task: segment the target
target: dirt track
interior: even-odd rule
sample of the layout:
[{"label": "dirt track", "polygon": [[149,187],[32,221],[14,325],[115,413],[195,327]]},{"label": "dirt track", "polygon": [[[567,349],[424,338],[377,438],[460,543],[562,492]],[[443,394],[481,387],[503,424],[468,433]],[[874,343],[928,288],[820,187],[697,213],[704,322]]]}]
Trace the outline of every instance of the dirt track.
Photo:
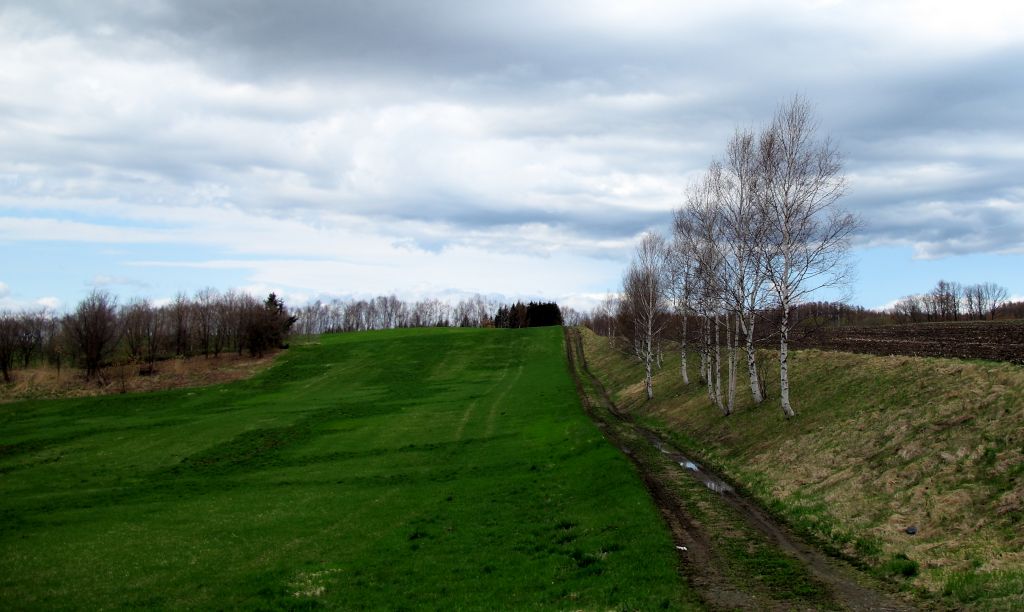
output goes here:
[{"label": "dirt track", "polygon": [[[617,409],[604,387],[588,368],[581,339],[577,331],[566,329],[567,358],[584,406],[609,440],[623,451],[633,462],[671,530],[678,551],[681,572],[707,605],[715,609],[811,609],[822,607],[855,610],[911,610],[913,606],[891,595],[863,584],[865,580],[855,569],[803,542],[752,502],[735,492],[729,485],[671,446],[656,433],[637,424]],[[752,588],[730,570],[724,554],[716,544],[716,534],[696,517],[691,500],[683,500],[679,483],[688,479],[695,480],[718,495],[709,496],[730,516],[738,516],[743,528],[752,530],[790,557],[799,561],[813,577],[828,589],[825,598],[813,604],[789,599],[769,590]]]}]

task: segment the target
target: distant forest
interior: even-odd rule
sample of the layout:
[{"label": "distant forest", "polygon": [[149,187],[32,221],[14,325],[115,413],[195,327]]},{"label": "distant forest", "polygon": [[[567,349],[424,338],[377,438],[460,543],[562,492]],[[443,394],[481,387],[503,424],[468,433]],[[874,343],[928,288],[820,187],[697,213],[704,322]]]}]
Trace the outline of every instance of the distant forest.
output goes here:
[{"label": "distant forest", "polygon": [[561,307],[553,302],[537,302],[504,304],[478,294],[454,303],[434,298],[412,301],[404,301],[394,295],[380,296],[371,299],[315,301],[296,310],[297,323],[293,331],[300,335],[315,335],[325,333],[360,331],[412,327],[458,327],[519,328],[566,324],[577,325],[584,315],[571,308]]},{"label": "distant forest", "polygon": [[222,294],[212,289],[202,289],[192,299],[181,293],[169,304],[157,306],[144,299],[134,299],[120,306],[115,296],[102,291],[95,291],[81,301],[73,311],[62,316],[45,310],[16,312],[0,311],[0,370],[6,383],[11,380],[11,371],[16,364],[26,368],[37,362],[48,363],[60,370],[62,366],[83,368],[87,379],[100,375],[103,369],[112,365],[138,364],[141,371],[151,371],[155,362],[179,356],[217,356],[223,352],[249,353],[261,357],[266,351],[283,347],[295,321],[282,300],[272,292],[264,301],[248,294],[231,291]]},{"label": "distant forest", "polygon": [[[602,335],[615,335],[625,328],[616,294],[586,313],[551,302],[517,302],[505,304],[476,295],[453,304],[435,298],[405,302],[394,295],[355,300],[316,301],[291,310],[274,293],[262,300],[243,293],[206,288],[189,297],[182,293],[169,303],[157,306],[145,299],[133,299],[122,305],[111,295],[99,291],[82,300],[72,312],[62,315],[47,310],[0,311],[0,375],[10,381],[13,368],[46,362],[56,367],[83,367],[91,378],[102,368],[115,364],[135,363],[142,366],[173,357],[214,356],[227,351],[257,355],[286,344],[288,336],[412,327],[474,327],[519,328],[558,325],[584,325]],[[914,322],[1024,319],[1024,301],[1008,301],[1006,289],[992,283],[968,285],[940,280],[931,292],[903,297],[889,310],[874,310],[838,302],[809,302],[793,306],[789,317],[805,331],[825,327],[889,325]],[[766,341],[781,313],[776,309],[761,310],[758,343]],[[693,316],[686,325],[695,334],[701,320]],[[668,328],[679,328],[682,320],[669,323]]]},{"label": "distant forest", "polygon": [[364,300],[316,302],[292,310],[273,292],[264,301],[245,293],[205,288],[190,297],[182,293],[168,304],[156,305],[145,299],[134,299],[122,305],[107,292],[97,291],[84,298],[72,312],[62,315],[46,310],[0,311],[0,374],[5,382],[11,382],[14,367],[26,368],[44,362],[56,367],[83,367],[87,378],[93,378],[112,365],[138,364],[141,370],[151,371],[155,362],[177,357],[216,356],[227,351],[261,356],[268,350],[286,346],[288,336],[412,327],[481,327],[520,328],[579,323],[580,314],[553,302],[537,302],[500,304],[477,295],[454,304],[435,299],[405,302],[393,295]]},{"label": "distant forest", "polygon": [[[1008,292],[1004,287],[988,282],[968,285],[942,280],[928,293],[904,296],[889,309],[872,309],[843,302],[811,301],[790,307],[790,317],[794,325],[804,328],[859,326],[878,326],[928,322],[959,321],[1008,320],[1024,319],[1024,301],[1008,301]],[[616,296],[609,296],[604,303],[581,315],[579,323],[602,335],[614,335],[615,319],[619,315]],[[768,307],[760,311],[757,319],[769,325],[758,336],[759,340],[772,335],[774,323],[781,317],[780,309]],[[693,320],[688,325],[695,330],[700,322]]]}]

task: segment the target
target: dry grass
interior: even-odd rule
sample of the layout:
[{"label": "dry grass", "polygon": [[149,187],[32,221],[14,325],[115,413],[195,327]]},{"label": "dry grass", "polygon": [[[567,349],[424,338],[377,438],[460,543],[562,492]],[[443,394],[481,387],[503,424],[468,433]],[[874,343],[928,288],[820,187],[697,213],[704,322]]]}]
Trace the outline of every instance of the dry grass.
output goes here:
[{"label": "dry grass", "polygon": [[[1009,571],[1009,579],[1018,580],[1024,570],[1024,370],[1013,364],[899,356],[886,357],[808,350],[794,353],[790,379],[797,418],[786,422],[778,406],[777,369],[768,368],[769,400],[757,408],[750,403],[745,374],[738,379],[737,412],[726,419],[709,403],[703,385],[682,385],[677,356],[668,360],[655,379],[655,401],[648,403],[634,389],[643,372],[624,355],[608,348],[607,341],[588,333],[585,340],[591,365],[618,393],[616,401],[675,432],[790,521],[847,554],[877,566],[901,552],[920,564],[921,574],[912,583],[931,592],[942,592],[953,573]],[[913,537],[905,532],[910,525],[919,530]]]},{"label": "dry grass", "polygon": [[14,370],[12,382],[0,385],[0,403],[26,399],[41,399],[90,396],[204,386],[248,378],[268,367],[279,353],[275,351],[259,358],[234,354],[222,354],[216,357],[177,358],[157,362],[153,371],[148,373],[138,365],[114,366],[104,369],[100,377],[86,381],[83,370],[64,368],[59,371],[50,365]]}]

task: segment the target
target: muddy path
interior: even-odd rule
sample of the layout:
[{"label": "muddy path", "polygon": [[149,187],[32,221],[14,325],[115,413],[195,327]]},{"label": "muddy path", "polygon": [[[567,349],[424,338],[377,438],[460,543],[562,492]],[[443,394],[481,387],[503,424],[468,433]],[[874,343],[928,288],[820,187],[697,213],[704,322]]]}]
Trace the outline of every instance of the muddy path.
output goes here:
[{"label": "muddy path", "polygon": [[827,555],[803,541],[705,467],[699,460],[681,453],[657,433],[634,422],[629,415],[619,411],[601,382],[588,368],[579,332],[566,328],[567,359],[585,409],[607,438],[631,459],[671,531],[679,558],[680,572],[709,608],[759,610],[825,609],[868,610],[912,610],[916,606],[869,584],[870,580],[845,563]]}]

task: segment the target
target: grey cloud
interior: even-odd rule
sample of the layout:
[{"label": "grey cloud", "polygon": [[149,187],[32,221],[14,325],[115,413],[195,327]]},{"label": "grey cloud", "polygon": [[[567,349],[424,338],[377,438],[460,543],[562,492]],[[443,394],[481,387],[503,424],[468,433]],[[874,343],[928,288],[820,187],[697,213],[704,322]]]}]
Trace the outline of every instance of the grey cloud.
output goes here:
[{"label": "grey cloud", "polygon": [[[783,11],[745,7],[651,32],[586,25],[585,4],[436,2],[195,2],[10,4],[7,12],[32,13],[39,18],[17,34],[27,40],[70,32],[98,55],[184,63],[216,83],[256,87],[258,96],[177,99],[127,120],[112,113],[72,120],[61,116],[60,106],[15,99],[0,101],[4,120],[19,137],[0,140],[3,156],[37,166],[54,196],[113,197],[141,204],[192,203],[196,184],[215,181],[228,187],[223,199],[237,206],[288,215],[339,210],[378,222],[423,222],[451,228],[451,236],[411,235],[409,241],[435,251],[471,232],[497,232],[534,223],[595,240],[620,239],[668,222],[668,209],[679,204],[686,179],[720,153],[734,126],[763,124],[778,102],[798,90],[818,102],[823,128],[835,136],[846,153],[848,171],[866,179],[853,187],[845,203],[867,219],[864,241],[909,241],[932,253],[1011,249],[1020,242],[1012,232],[1022,225],[1020,149],[984,147],[996,135],[1024,142],[1024,82],[1014,77],[1024,59],[1020,45],[933,62],[911,56],[882,61],[863,51],[879,43],[869,28],[835,19],[819,25]],[[499,176],[460,176],[431,155],[430,146],[450,125],[422,131],[398,128],[393,144],[374,130],[382,107],[413,107],[434,101],[480,111],[481,132],[451,142],[472,158],[478,143],[501,139],[523,148],[543,164],[567,166],[509,194]],[[317,130],[335,114],[355,122],[328,140],[337,148],[308,154],[288,139],[306,129]],[[366,188],[356,181],[367,148],[382,146],[381,157],[401,167],[396,172],[379,171],[383,194]],[[635,196],[616,196],[603,179],[617,172],[639,184],[651,176],[674,188],[636,186]],[[211,126],[234,120],[231,130],[173,130],[198,116]],[[297,84],[307,87],[295,100],[270,95]],[[995,212],[986,202],[1008,197],[1018,208]],[[277,173],[287,173],[302,189],[285,190]],[[940,201],[957,215],[939,214],[927,206]],[[31,121],[56,128],[51,132],[30,127]],[[949,170],[928,174],[928,166]]]},{"label": "grey cloud", "polygon": [[[827,65],[813,55],[843,45],[842,34],[833,28],[809,28],[773,10],[746,7],[741,15],[732,10],[692,26],[684,22],[661,33],[631,32],[622,23],[602,28],[585,26],[582,13],[595,8],[588,4],[525,2],[504,5],[453,1],[423,3],[395,1],[367,2],[308,1],[298,6],[285,3],[232,1],[160,2],[144,5],[66,2],[46,16],[102,48],[123,49],[124,40],[151,39],[204,65],[244,80],[285,79],[308,76],[396,78],[416,86],[420,94],[494,88],[505,99],[517,90],[531,97],[560,95],[575,82],[593,91],[603,85],[620,90],[675,80],[680,75],[695,75],[710,85],[733,80],[765,93],[765,83],[775,83],[784,94],[792,90],[791,80]],[[764,102],[770,106],[778,96],[767,95]]]},{"label": "grey cloud", "polygon": [[858,103],[866,107],[867,111],[854,112],[846,129],[876,140],[940,131],[1015,130],[1024,129],[1024,116],[1015,110],[1024,106],[1024,81],[1015,77],[1024,61],[1024,46],[1015,46],[956,61],[943,60],[918,71],[883,72]]},{"label": "grey cloud", "polygon": [[982,252],[1007,253],[1024,251],[1024,202],[1003,202],[961,200],[955,201],[903,202],[880,211],[868,219],[863,239],[876,242],[913,244],[919,256],[933,258]]}]

